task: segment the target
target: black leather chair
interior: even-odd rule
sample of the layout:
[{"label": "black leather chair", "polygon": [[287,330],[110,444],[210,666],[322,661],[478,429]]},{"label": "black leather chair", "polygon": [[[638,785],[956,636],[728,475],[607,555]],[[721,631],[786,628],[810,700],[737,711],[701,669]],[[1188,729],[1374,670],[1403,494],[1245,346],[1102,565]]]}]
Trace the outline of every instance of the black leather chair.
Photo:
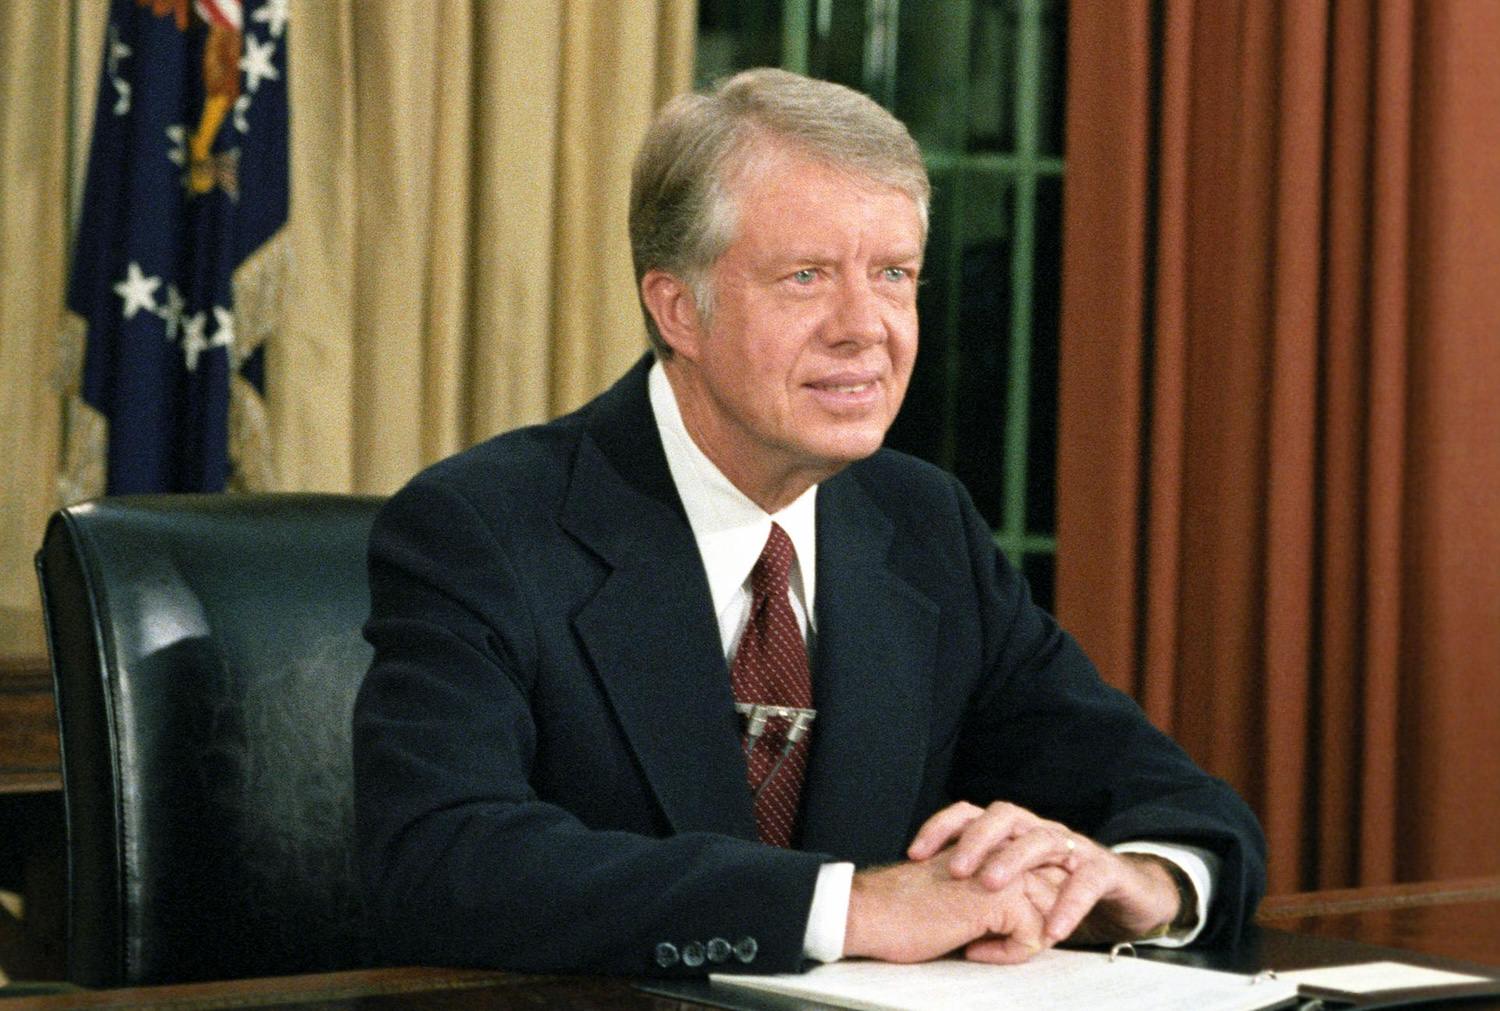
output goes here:
[{"label": "black leather chair", "polygon": [[116,986],[352,968],[367,964],[373,947],[362,914],[352,842],[351,708],[371,651],[359,634],[369,606],[364,546],[379,499],[328,495],[202,495],[103,499],[62,510],[52,518],[37,559],[60,721],[68,844],[67,953],[69,980],[87,986]]}]

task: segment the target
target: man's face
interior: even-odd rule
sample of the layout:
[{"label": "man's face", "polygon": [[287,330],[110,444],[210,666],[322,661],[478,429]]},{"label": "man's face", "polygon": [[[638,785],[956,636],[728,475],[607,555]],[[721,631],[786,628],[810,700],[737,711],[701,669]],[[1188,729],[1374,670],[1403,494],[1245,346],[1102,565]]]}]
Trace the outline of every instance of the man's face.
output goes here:
[{"label": "man's face", "polygon": [[916,282],[922,259],[923,235],[916,203],[902,192],[780,150],[762,151],[731,184],[738,205],[738,235],[711,270],[714,300],[708,331],[678,350],[689,360],[684,383],[674,383],[690,433],[721,470],[763,507],[778,508],[808,486],[878,449],[905,395],[917,348]]}]

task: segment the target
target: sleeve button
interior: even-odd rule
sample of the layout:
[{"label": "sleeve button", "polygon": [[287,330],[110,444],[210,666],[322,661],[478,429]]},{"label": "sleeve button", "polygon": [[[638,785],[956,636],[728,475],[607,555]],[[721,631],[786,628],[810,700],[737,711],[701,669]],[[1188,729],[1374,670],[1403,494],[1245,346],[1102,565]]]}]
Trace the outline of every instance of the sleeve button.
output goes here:
[{"label": "sleeve button", "polygon": [[657,965],[663,968],[670,968],[678,963],[680,957],[677,947],[669,942],[661,942],[655,947],[654,956]]},{"label": "sleeve button", "polygon": [[705,959],[705,949],[703,944],[697,941],[691,941],[683,945],[681,952],[681,959],[683,964],[691,968],[695,968],[702,965]]},{"label": "sleeve button", "polygon": [[735,956],[740,962],[748,964],[754,960],[758,952],[758,944],[754,936],[747,936],[740,939],[734,946],[733,951]]},{"label": "sleeve button", "polygon": [[709,961],[717,964],[726,962],[731,954],[732,950],[728,941],[723,938],[715,937],[706,944],[706,954]]}]

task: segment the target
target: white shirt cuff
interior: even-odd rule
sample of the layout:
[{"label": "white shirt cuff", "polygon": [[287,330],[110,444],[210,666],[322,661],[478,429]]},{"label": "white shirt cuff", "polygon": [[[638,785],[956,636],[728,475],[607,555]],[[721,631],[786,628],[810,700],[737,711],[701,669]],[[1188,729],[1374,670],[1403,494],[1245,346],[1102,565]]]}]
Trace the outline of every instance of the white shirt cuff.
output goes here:
[{"label": "white shirt cuff", "polygon": [[804,938],[803,951],[805,958],[821,962],[833,962],[842,959],[854,867],[852,862],[822,864],[816,884]]},{"label": "white shirt cuff", "polygon": [[1118,853],[1137,853],[1153,855],[1169,861],[1181,869],[1193,884],[1197,897],[1196,920],[1194,926],[1184,931],[1134,943],[1168,947],[1180,947],[1189,944],[1199,936],[1207,921],[1207,911],[1212,898],[1213,885],[1218,875],[1220,862],[1216,855],[1201,848],[1179,844],[1168,844],[1134,841],[1119,844],[1111,848]]}]

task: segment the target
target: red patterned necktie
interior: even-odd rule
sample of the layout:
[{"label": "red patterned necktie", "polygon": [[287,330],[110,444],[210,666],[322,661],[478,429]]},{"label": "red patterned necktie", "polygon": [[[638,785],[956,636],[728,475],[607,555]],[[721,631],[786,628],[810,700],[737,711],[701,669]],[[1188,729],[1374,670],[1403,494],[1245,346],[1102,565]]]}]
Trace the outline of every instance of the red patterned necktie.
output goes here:
[{"label": "red patterned necktie", "polygon": [[[788,598],[788,574],[796,552],[786,532],[774,522],[765,546],[751,574],[752,599],[750,615],[739,642],[731,667],[732,688],[736,701],[808,709],[812,706],[809,666],[803,637]],[[777,768],[791,721],[774,717],[753,745],[747,757],[749,787],[756,796],[754,810],[761,842],[784,847],[791,846],[807,759],[808,739],[804,734]]]}]

